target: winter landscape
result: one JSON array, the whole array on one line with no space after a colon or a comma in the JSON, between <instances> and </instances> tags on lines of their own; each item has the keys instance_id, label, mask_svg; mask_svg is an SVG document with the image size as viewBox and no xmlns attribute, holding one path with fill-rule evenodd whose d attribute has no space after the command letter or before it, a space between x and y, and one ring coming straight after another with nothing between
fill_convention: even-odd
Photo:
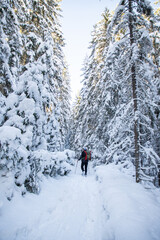
<instances>
[{"instance_id":1,"label":"winter landscape","mask_svg":"<svg viewBox=\"0 0 160 240\"><path fill-rule=\"evenodd\" d=\"M61 27L60 20L63 15L61 11L61 0L0 0L0 240L152 240L160 240L160 83L160 0L151 5L148 0L121 0L113 13L107 7L107 2L100 21L93 26L92 34L92 41L88 44L90 51L90 56L84 57L82 89L71 104L71 93L69 69L64 53L65 41ZM88 164L87 175L83 175L81 169L81 163ZM91 160L86 159L89 151L91 152Z\"/></svg>"}]
</instances>

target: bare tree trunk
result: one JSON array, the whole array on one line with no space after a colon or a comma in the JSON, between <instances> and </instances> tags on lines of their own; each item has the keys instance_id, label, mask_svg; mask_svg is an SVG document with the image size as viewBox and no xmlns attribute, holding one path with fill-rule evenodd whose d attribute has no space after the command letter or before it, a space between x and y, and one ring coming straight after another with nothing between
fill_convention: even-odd
<instances>
[{"instance_id":1,"label":"bare tree trunk","mask_svg":"<svg viewBox=\"0 0 160 240\"><path fill-rule=\"evenodd\" d=\"M137 97L137 86L136 75L136 71L134 62L133 62L131 67L132 79L132 89L133 93L134 111L134 139L135 157L135 164L136 178L136 182L139 182L140 180L139 172L140 170L139 152L139 136L138 125L137 112L138 108ZM132 12L132 0L129 0L129 12L130 16L129 17L129 21L130 39L130 43L132 49L132 47L134 42L133 29ZM132 57L132 51L131 53L131 59Z\"/></svg>"}]
</instances>

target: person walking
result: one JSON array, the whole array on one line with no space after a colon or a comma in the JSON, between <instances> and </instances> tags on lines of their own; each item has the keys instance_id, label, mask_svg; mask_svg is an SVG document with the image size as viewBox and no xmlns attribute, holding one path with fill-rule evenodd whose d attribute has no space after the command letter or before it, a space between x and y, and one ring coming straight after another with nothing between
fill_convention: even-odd
<instances>
[{"instance_id":1,"label":"person walking","mask_svg":"<svg viewBox=\"0 0 160 240\"><path fill-rule=\"evenodd\" d=\"M82 174L83 176L85 171L85 176L87 176L87 170L88 164L88 160L90 160L89 157L90 159L89 152L88 150L87 152L87 148L85 147L84 147L80 157L79 160L81 160L81 166ZM86 153L88 152L88 154Z\"/></svg>"}]
</instances>

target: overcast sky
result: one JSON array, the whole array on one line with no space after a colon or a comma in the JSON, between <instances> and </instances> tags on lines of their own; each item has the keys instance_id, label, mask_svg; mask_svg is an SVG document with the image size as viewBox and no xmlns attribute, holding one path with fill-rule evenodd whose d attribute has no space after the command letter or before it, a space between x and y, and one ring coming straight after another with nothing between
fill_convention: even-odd
<instances>
[{"instance_id":1,"label":"overcast sky","mask_svg":"<svg viewBox=\"0 0 160 240\"><path fill-rule=\"evenodd\" d=\"M81 69L86 55L88 50L89 43L91 39L91 32L93 29L93 25L95 25L98 21L102 19L101 15L106 7L111 10L114 10L116 6L121 0L63 0L61 4L63 18L61 19L62 29L64 36L66 44L64 51L65 53L66 59L69 65L69 72L71 80L72 98L74 99L75 95L80 87L81 87L80 82L82 78L80 76L82 73ZM153 2L155 1L151 0Z\"/></svg>"}]
</instances>

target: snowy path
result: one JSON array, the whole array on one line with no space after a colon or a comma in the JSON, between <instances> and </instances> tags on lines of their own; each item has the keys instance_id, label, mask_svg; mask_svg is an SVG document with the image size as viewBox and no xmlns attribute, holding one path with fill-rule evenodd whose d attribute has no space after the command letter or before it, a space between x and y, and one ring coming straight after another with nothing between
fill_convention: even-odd
<instances>
[{"instance_id":1,"label":"snowy path","mask_svg":"<svg viewBox=\"0 0 160 240\"><path fill-rule=\"evenodd\" d=\"M65 186L65 192L62 188L59 193L59 201L57 206L54 212L54 217L51 223L53 227L52 227L54 234L55 239L64 240L64 239L89 240L100 240L104 239L102 235L103 230L105 227L105 216L100 197L96 197L99 195L98 188L97 184L92 175L87 178L80 176L76 176L71 178L66 179L64 184Z\"/></svg>"},{"instance_id":2,"label":"snowy path","mask_svg":"<svg viewBox=\"0 0 160 240\"><path fill-rule=\"evenodd\" d=\"M11 205L6 207L10 209L5 216L4 223L0 225L0 230L2 234L0 240L58 240L106 240L107 236L104 230L106 227L105 225L108 217L102 203L98 187L98 183L93 175L86 177L82 176L78 173L77 175L73 175L56 180L50 179L45 186L42 186L42 193L38 196L31 196L29 195L23 199L23 202L14 199ZM10 227L9 233L6 229L5 223ZM16 200L18 204L17 207Z\"/></svg>"},{"instance_id":3,"label":"snowy path","mask_svg":"<svg viewBox=\"0 0 160 240\"><path fill-rule=\"evenodd\" d=\"M160 240L160 230L159 226L160 220L160 189L145 189L141 184L136 184L131 175L125 174L123 168L111 164L97 168L98 181L96 181L96 175L90 171L89 176L85 177L80 175L80 165L76 175L73 173L66 177L60 177L57 179L45 178L41 185L42 189L40 195L28 194L23 198L18 193L14 197L11 202L4 199L0 201L0 240Z\"/></svg>"},{"instance_id":4,"label":"snowy path","mask_svg":"<svg viewBox=\"0 0 160 240\"><path fill-rule=\"evenodd\" d=\"M44 223L44 219L41 219L43 224L40 224L38 232L40 232L39 240L42 235L43 231L47 232L47 239L68 240L74 239L79 240L99 240L104 238L101 235L103 227L104 227L102 215L103 215L103 210L102 205L99 198L97 198L98 190L97 185L95 181L92 176L87 178L80 176L74 176L67 178L62 182L63 186L59 188L59 192L53 201L53 205L48 210L50 211L50 215ZM35 233L34 240L38 233ZM45 239L46 234L41 238ZM97 239L97 233L100 234Z\"/></svg>"}]
</instances>

